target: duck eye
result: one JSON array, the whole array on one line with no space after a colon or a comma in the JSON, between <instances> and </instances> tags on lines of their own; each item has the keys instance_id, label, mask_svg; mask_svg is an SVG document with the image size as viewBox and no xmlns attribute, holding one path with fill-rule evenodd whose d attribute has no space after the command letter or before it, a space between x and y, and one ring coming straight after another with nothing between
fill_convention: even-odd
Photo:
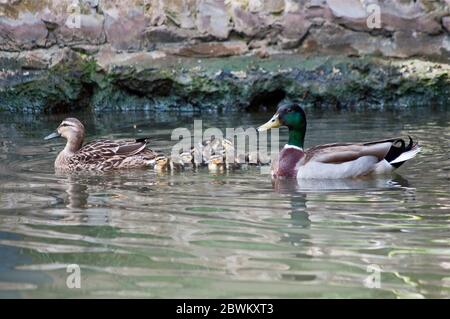
<instances>
[{"instance_id":1,"label":"duck eye","mask_svg":"<svg viewBox=\"0 0 450 319\"><path fill-rule=\"evenodd\" d=\"M287 112L288 113L290 113L294 111L292 109L288 109Z\"/></svg>"}]
</instances>

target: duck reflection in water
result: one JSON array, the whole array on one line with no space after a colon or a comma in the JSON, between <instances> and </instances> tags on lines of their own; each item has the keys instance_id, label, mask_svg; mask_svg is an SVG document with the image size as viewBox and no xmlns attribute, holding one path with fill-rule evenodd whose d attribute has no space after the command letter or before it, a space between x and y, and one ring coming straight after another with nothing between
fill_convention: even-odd
<instances>
[{"instance_id":1,"label":"duck reflection in water","mask_svg":"<svg viewBox=\"0 0 450 319\"><path fill-rule=\"evenodd\" d=\"M273 178L272 183L273 187L276 192L281 193L310 192L342 191L351 190L366 190L381 189L401 187L409 187L408 180L397 174L396 174L389 178L377 178L369 176L364 178L346 179L308 179L298 180L294 178Z\"/></svg>"},{"instance_id":2,"label":"duck reflection in water","mask_svg":"<svg viewBox=\"0 0 450 319\"><path fill-rule=\"evenodd\" d=\"M110 220L109 210L104 208L99 208L94 211L90 208L96 204L89 203L90 192L92 192L89 186L92 181L76 174L72 174L62 181L66 187L65 193L68 195L64 200L65 207L70 210L71 214L68 218L71 222L81 223L87 225L108 225Z\"/></svg>"},{"instance_id":3,"label":"duck reflection in water","mask_svg":"<svg viewBox=\"0 0 450 319\"><path fill-rule=\"evenodd\" d=\"M276 178L272 180L273 187L276 192L282 195L289 197L291 222L292 229L296 229L296 232L286 232L281 241L288 242L294 246L298 246L302 253L297 254L297 257L308 258L326 253L327 247L320 244L314 244L314 239L310 236L311 232L307 230L315 223L319 223L327 219L327 216L331 213L328 208L329 202L317 200L316 196L339 196L338 193L356 192L363 192L387 189L402 189L406 201L411 199L411 195L415 195L415 189L409 187L408 181L399 175L395 175L390 179L370 178L330 180L318 179L304 180L300 181L295 178L286 179Z\"/></svg>"},{"instance_id":4,"label":"duck reflection in water","mask_svg":"<svg viewBox=\"0 0 450 319\"><path fill-rule=\"evenodd\" d=\"M81 183L75 179L69 178L67 185L66 193L68 194L67 201L68 201L66 207L72 209L84 209L88 207L88 200L89 194L87 185Z\"/></svg>"}]
</instances>

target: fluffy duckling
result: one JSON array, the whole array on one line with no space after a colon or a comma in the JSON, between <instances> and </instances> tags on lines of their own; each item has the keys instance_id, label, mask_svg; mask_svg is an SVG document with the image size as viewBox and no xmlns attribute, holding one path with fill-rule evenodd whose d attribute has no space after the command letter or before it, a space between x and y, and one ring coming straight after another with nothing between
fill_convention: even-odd
<instances>
[{"instance_id":1,"label":"fluffy duckling","mask_svg":"<svg viewBox=\"0 0 450 319\"><path fill-rule=\"evenodd\" d=\"M154 167L155 171L160 172L165 172L169 170L170 166L169 162L170 162L168 157L164 155L158 155L154 160Z\"/></svg>"},{"instance_id":2,"label":"fluffy duckling","mask_svg":"<svg viewBox=\"0 0 450 319\"><path fill-rule=\"evenodd\" d=\"M208 167L209 171L213 172L217 172L224 171L226 168L226 164L223 159L223 155L219 155L217 154L215 155L211 155L208 161Z\"/></svg>"}]
</instances>

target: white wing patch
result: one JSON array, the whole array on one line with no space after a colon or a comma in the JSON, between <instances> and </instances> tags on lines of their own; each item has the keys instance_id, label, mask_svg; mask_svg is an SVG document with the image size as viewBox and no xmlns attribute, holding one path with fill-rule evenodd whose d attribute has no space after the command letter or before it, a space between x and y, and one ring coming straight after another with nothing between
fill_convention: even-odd
<instances>
[{"instance_id":1,"label":"white wing patch","mask_svg":"<svg viewBox=\"0 0 450 319\"><path fill-rule=\"evenodd\" d=\"M391 160L390 164L393 164L406 161L413 158L420 152L421 148L420 146L417 146L415 147L409 151L403 153L392 161Z\"/></svg>"}]
</instances>

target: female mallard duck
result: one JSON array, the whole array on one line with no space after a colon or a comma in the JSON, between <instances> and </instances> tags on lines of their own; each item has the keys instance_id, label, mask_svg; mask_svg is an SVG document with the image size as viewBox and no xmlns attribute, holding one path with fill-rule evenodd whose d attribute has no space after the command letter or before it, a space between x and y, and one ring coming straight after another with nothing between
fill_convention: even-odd
<instances>
[{"instance_id":1,"label":"female mallard duck","mask_svg":"<svg viewBox=\"0 0 450 319\"><path fill-rule=\"evenodd\" d=\"M63 136L67 141L65 148L59 153L55 161L55 169L65 171L70 171L93 170L102 171L120 169L141 168L153 165L156 153L146 147L148 140L144 138L142 139L114 140L102 139L93 141L82 146L85 134L85 129L82 123L76 118L66 118L58 127L56 131L45 138L46 140Z\"/></svg>"},{"instance_id":2,"label":"female mallard duck","mask_svg":"<svg viewBox=\"0 0 450 319\"><path fill-rule=\"evenodd\" d=\"M391 172L400 166L406 161L416 156L420 149L417 143L414 143L410 137L408 146L402 138L395 138L363 143L341 143L320 145L304 150L303 148L306 129L306 116L304 111L298 104L284 104L279 107L275 115L266 123L258 128L259 132L282 126L287 126L289 130L289 141L280 152L277 159L272 164L272 177L296 177L300 179L308 179L317 178L323 179L352 178L375 174L382 174Z\"/></svg>"}]
</instances>

